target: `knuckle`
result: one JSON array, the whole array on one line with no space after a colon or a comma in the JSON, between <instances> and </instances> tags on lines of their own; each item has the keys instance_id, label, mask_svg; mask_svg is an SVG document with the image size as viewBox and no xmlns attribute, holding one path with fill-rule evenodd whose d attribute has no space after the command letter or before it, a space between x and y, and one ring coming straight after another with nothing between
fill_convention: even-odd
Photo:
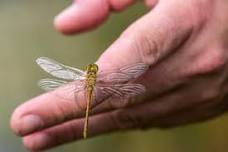
<instances>
[{"instance_id":1,"label":"knuckle","mask_svg":"<svg viewBox=\"0 0 228 152\"><path fill-rule=\"evenodd\" d=\"M53 121L60 122L61 122L65 120L66 118L67 120L67 111L65 107L66 106L61 105L63 104L57 103L55 105L56 109L55 107L56 110L52 112L56 113L57 117L56 116L56 120Z\"/></svg>"},{"instance_id":2,"label":"knuckle","mask_svg":"<svg viewBox=\"0 0 228 152\"><path fill-rule=\"evenodd\" d=\"M199 62L198 72L201 73L211 73L220 71L224 67L225 63L225 57L223 51L222 51L218 49L213 49L206 51L203 56Z\"/></svg>"},{"instance_id":3,"label":"knuckle","mask_svg":"<svg viewBox=\"0 0 228 152\"><path fill-rule=\"evenodd\" d=\"M72 99L72 106L71 107L80 110L78 111L82 111L86 109L86 101L85 92L83 91L84 92L79 92L75 94L74 99L73 101ZM95 106L93 105L94 103L94 102L92 102L93 104L91 106ZM94 101L96 100L91 100Z\"/></svg>"},{"instance_id":4,"label":"knuckle","mask_svg":"<svg viewBox=\"0 0 228 152\"><path fill-rule=\"evenodd\" d=\"M146 25L148 26L145 28L141 27L132 27L125 31L121 36L122 37L130 42L133 51L140 56L141 61L149 65L151 65L155 63L160 59L164 57L170 53L172 51L173 51L177 50L179 46L186 42L193 32L193 28L192 24L188 25L189 24L184 24L178 25L176 22L180 21L177 19L171 19L167 17L161 17L161 19L157 22L159 23L151 23L151 26ZM153 29L157 29L158 30L153 30Z\"/></svg>"},{"instance_id":5,"label":"knuckle","mask_svg":"<svg viewBox=\"0 0 228 152\"><path fill-rule=\"evenodd\" d=\"M57 102L54 104L52 105L56 107L53 109L57 109L54 111L53 111L57 117L56 116L56 120L53 121L60 122L64 122L62 121L73 119L77 112L76 108L77 110L77 107L76 102L73 102L63 101L61 102Z\"/></svg>"},{"instance_id":6,"label":"knuckle","mask_svg":"<svg viewBox=\"0 0 228 152\"><path fill-rule=\"evenodd\" d=\"M187 64L188 68L184 67L183 72L185 76L193 76L206 74L210 74L222 72L225 68L226 60L226 56L224 51L220 49L206 49L203 51L197 51L200 53L194 53L194 55L190 55L189 58L190 59Z\"/></svg>"},{"instance_id":7,"label":"knuckle","mask_svg":"<svg viewBox=\"0 0 228 152\"><path fill-rule=\"evenodd\" d=\"M151 36L147 34L140 36L137 42L135 42L135 46L137 51L139 51L139 53L143 62L148 64L150 65L156 62L159 57L159 54L160 56L158 49L159 51L159 47L158 43L159 44L155 39L151 38Z\"/></svg>"},{"instance_id":8,"label":"knuckle","mask_svg":"<svg viewBox=\"0 0 228 152\"><path fill-rule=\"evenodd\" d=\"M145 31L135 33L135 34L130 33L126 31L126 32L123 33L122 36L123 37L129 40L132 45L132 49L139 55L142 62L150 65L154 63L158 59L159 53L159 44L153 37L152 38L150 33L143 32ZM145 34L142 34L143 33Z\"/></svg>"}]
</instances>

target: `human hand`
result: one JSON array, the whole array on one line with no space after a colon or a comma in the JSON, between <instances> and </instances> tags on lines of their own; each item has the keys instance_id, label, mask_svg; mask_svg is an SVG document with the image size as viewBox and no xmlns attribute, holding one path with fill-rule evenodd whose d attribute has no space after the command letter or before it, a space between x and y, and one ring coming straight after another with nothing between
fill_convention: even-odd
<instances>
[{"instance_id":1,"label":"human hand","mask_svg":"<svg viewBox=\"0 0 228 152\"><path fill-rule=\"evenodd\" d=\"M205 120L226 112L228 106L226 102L227 86L227 59L228 19L228 1L224 0L162 0L158 1L154 0L147 0L147 5L153 9L144 16L130 26L117 40L114 44L103 53L97 62L101 70L116 69L129 65L140 62L150 65L150 69L141 77L137 81L145 86L147 90L143 97L137 100L130 100L125 104L115 104L120 101L114 100L108 100L95 107L90 118L90 124L89 135L92 136L114 131L141 128L166 127L173 127ZM69 142L77 140L82 138L83 122L83 115L84 111L73 102L66 102L56 96L52 93L47 93L30 100L16 109L12 117L11 124L13 130L19 135L23 137L24 143L27 148L33 150L38 150L45 149ZM95 1L87 0L77 0L71 7L55 20L56 28L63 33L70 34L90 29L96 26L105 20L110 12L116 10L122 10L133 2L132 0L99 0ZM85 101L80 101L80 104L85 107Z\"/></svg>"}]
</instances>

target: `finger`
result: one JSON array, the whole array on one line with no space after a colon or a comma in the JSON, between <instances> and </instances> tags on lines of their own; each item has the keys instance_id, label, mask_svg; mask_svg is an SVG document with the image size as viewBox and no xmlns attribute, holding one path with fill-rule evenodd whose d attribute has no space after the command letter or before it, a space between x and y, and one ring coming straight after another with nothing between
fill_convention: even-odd
<instances>
[{"instance_id":1,"label":"finger","mask_svg":"<svg viewBox=\"0 0 228 152\"><path fill-rule=\"evenodd\" d=\"M150 126L151 127L155 126L156 128L162 118L168 118L164 120L166 120L171 116L177 114L181 110L183 111L189 109L189 107L194 107L194 105L197 105L197 102L193 103L191 102L187 103L183 103L184 99L196 96L200 96L197 94L198 90L193 94L189 95L189 90L180 89L180 90L174 93L171 93L165 97L158 98L152 102L147 102L129 107L115 110L108 112L91 116L89 120L89 131L88 135L91 137L97 135L119 130L135 128L144 128ZM65 123L55 127L53 127L25 137L24 140L25 146L30 149L37 150L49 148L69 142L81 139L82 138L84 119L77 119Z\"/></svg>"},{"instance_id":2,"label":"finger","mask_svg":"<svg viewBox=\"0 0 228 152\"><path fill-rule=\"evenodd\" d=\"M17 108L12 115L11 120L11 127L16 134L21 135L29 134L29 133L40 130L53 125L58 124L76 117L80 117L84 114L84 110L86 106L86 102L84 96L80 94L78 96L76 100L73 95L71 96L67 95L69 94L65 87L56 90L42 95L34 98L28 101Z\"/></svg>"},{"instance_id":3,"label":"finger","mask_svg":"<svg viewBox=\"0 0 228 152\"><path fill-rule=\"evenodd\" d=\"M156 5L156 2L157 4L159 0L144 0L147 7L152 8Z\"/></svg>"},{"instance_id":4,"label":"finger","mask_svg":"<svg viewBox=\"0 0 228 152\"><path fill-rule=\"evenodd\" d=\"M25 137L24 138L24 143L27 148L31 150L40 150L49 148L69 142L83 138L82 137L83 130L83 126L84 122L83 119L76 119L78 120L73 120L60 125L49 128L32 134ZM133 113L130 109L128 112L124 112L128 110L129 109L125 109L121 110L117 110L96 115L90 116L89 121L89 134L88 132L89 137L120 129L127 128L133 126L134 126L134 121L131 121L135 118L131 118L130 114L138 113L136 108ZM146 108L147 107L152 109L145 109L144 105L142 108L144 108L145 112L146 112L150 111L150 115L154 117L158 114L156 113L161 113L160 107L156 106L150 106L148 105L152 103L147 102ZM139 108L142 106L138 105L136 106ZM143 111L141 115L145 114ZM154 102L157 103L162 103L160 102ZM164 104L163 101L162 104ZM129 108L132 109L134 108ZM103 110L105 109L100 109Z\"/></svg>"},{"instance_id":5,"label":"finger","mask_svg":"<svg viewBox=\"0 0 228 152\"><path fill-rule=\"evenodd\" d=\"M11 120L11 128L17 135L21 136L53 126L64 122L72 119L84 117L85 113L86 105L85 91L75 93L75 88L76 82L74 82L59 88L51 92L46 93L40 96L34 98L28 101L17 108L12 115ZM96 96L96 102L92 102L91 108L96 106L102 101L107 99L103 95L98 93ZM101 112L102 111L98 111L94 114Z\"/></svg>"},{"instance_id":6,"label":"finger","mask_svg":"<svg viewBox=\"0 0 228 152\"><path fill-rule=\"evenodd\" d=\"M82 139L83 135L83 133L84 119L76 119L78 120L73 120L55 127L49 128L33 134L24 137L23 139L25 147L30 150L35 151L43 150L67 143L72 142L76 140ZM90 137L99 134L107 132L109 132L116 129L116 127L112 119L110 119L112 113L108 113L106 114L102 114L94 116L89 117L89 128L88 133ZM106 124L102 125L98 123Z\"/></svg>"},{"instance_id":7,"label":"finger","mask_svg":"<svg viewBox=\"0 0 228 152\"><path fill-rule=\"evenodd\" d=\"M109 3L111 10L116 11L120 11L124 9L128 6L134 3L136 0L107 0Z\"/></svg>"},{"instance_id":8,"label":"finger","mask_svg":"<svg viewBox=\"0 0 228 152\"><path fill-rule=\"evenodd\" d=\"M154 120L151 124L148 124L147 128L151 126L162 128L168 128L186 125L189 124L200 122L208 120L212 118L220 115L226 112L227 110L227 104L217 100L211 100L205 103L201 104L200 104L196 106L188 108L189 109L184 109L175 113L171 114L167 117L159 117L155 119Z\"/></svg>"},{"instance_id":9,"label":"finger","mask_svg":"<svg viewBox=\"0 0 228 152\"><path fill-rule=\"evenodd\" d=\"M111 10L121 10L128 6L134 2L133 0L98 0L94 1L88 0L75 0L75 1L71 6L66 9L59 15L55 18L55 23L54 23L57 30L63 33L68 34L72 34L74 33L83 31L94 28L98 25L105 21L107 17L108 17Z\"/></svg>"},{"instance_id":10,"label":"finger","mask_svg":"<svg viewBox=\"0 0 228 152\"><path fill-rule=\"evenodd\" d=\"M57 30L63 33L67 34L71 34L88 29L94 27L102 22L108 17L109 13L109 5L107 1L101 0L94 1L86 0L78 0L80 1L75 1L71 6L64 10L61 14L56 17L54 23Z\"/></svg>"},{"instance_id":11,"label":"finger","mask_svg":"<svg viewBox=\"0 0 228 152\"><path fill-rule=\"evenodd\" d=\"M190 35L192 30L192 24L190 20L186 20L187 15L186 11L190 11L188 5L183 3L179 1L166 2L160 1L154 9L134 23L107 49L101 56L98 61L99 66L100 64L100 69L104 70L107 69L120 68L124 66L131 65L139 62L146 63L152 65L159 61L170 53L178 48L181 44L185 42ZM176 9L178 6L178 10Z\"/></svg>"},{"instance_id":12,"label":"finger","mask_svg":"<svg viewBox=\"0 0 228 152\"><path fill-rule=\"evenodd\" d=\"M206 86L201 84L197 81L201 81L201 83L206 84L210 83L211 86L214 86L214 82L210 79L202 81L202 79L200 80L195 80L194 84L198 83L200 85L192 85L192 82L185 82L177 86L162 93L162 95L158 95L155 97L149 98L144 100L140 100L134 99L125 101L126 103L122 101L117 99L115 100L107 100L103 102L97 106L93 109L93 113L99 113L104 112L104 110L108 111L112 111L116 109L126 109L123 111L127 113L121 115L128 115L128 114L136 116L144 117L146 121L150 118L153 118L153 116L159 116L157 115L164 116L168 115L171 113L180 112L178 111L183 110L202 104L204 104L216 97L216 93L213 92L214 87L208 88L206 93L202 92L202 91L205 87ZM188 99L187 101L185 100Z\"/></svg>"}]
</instances>

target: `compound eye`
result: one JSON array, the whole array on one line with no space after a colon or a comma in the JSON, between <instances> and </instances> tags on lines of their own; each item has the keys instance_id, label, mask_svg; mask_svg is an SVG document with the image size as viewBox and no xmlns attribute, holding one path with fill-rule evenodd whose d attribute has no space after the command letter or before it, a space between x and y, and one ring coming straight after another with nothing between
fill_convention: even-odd
<instances>
[{"instance_id":1,"label":"compound eye","mask_svg":"<svg viewBox=\"0 0 228 152\"><path fill-rule=\"evenodd\" d=\"M98 69L99 69L97 64L93 64L95 65L95 70L98 71Z\"/></svg>"},{"instance_id":2,"label":"compound eye","mask_svg":"<svg viewBox=\"0 0 228 152\"><path fill-rule=\"evenodd\" d=\"M95 64L90 64L86 66L86 71L97 72L98 70L98 66Z\"/></svg>"},{"instance_id":3,"label":"compound eye","mask_svg":"<svg viewBox=\"0 0 228 152\"><path fill-rule=\"evenodd\" d=\"M92 65L90 64L86 66L86 71L91 71L91 69Z\"/></svg>"},{"instance_id":4,"label":"compound eye","mask_svg":"<svg viewBox=\"0 0 228 152\"><path fill-rule=\"evenodd\" d=\"M94 63L91 67L91 71L95 71L94 72L98 71L98 66L95 64Z\"/></svg>"}]
</instances>

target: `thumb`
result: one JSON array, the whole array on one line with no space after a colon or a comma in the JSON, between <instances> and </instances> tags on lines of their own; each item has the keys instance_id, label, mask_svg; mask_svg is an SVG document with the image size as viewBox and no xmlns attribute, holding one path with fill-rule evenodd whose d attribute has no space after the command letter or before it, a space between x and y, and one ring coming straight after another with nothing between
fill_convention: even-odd
<instances>
[{"instance_id":1,"label":"thumb","mask_svg":"<svg viewBox=\"0 0 228 152\"><path fill-rule=\"evenodd\" d=\"M105 21L108 17L111 11L120 11L130 5L135 1L131 0L74 0L73 4L69 7L66 9L56 17L54 23L57 30L63 33L68 34L73 34L78 32L82 32L96 27Z\"/></svg>"},{"instance_id":2,"label":"thumb","mask_svg":"<svg viewBox=\"0 0 228 152\"><path fill-rule=\"evenodd\" d=\"M138 20L134 23L127 29L123 33L100 57L97 62L101 70L113 69L117 69L134 64L141 62L150 65L154 64L166 56L174 50L179 46L190 36L192 29L192 24L190 20L186 20L186 14L188 14L188 19L190 14L186 13L188 6L183 2L171 2L163 1L158 3L156 7L147 14Z\"/></svg>"}]
</instances>

